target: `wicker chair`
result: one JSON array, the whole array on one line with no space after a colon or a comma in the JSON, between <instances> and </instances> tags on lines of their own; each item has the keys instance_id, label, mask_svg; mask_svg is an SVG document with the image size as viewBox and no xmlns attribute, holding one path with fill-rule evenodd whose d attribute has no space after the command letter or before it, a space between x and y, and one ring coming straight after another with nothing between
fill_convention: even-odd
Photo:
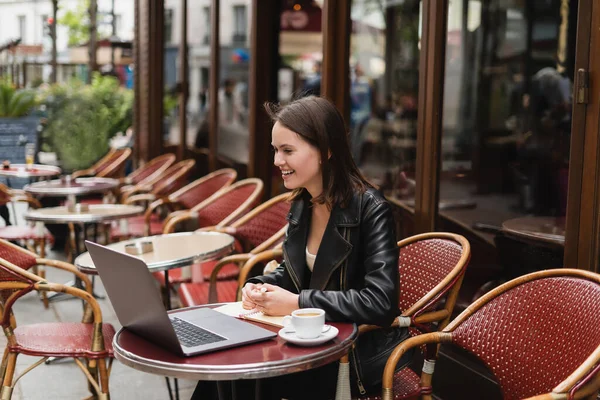
<instances>
[{"instance_id":1,"label":"wicker chair","mask_svg":"<svg viewBox=\"0 0 600 400\"><path fill-rule=\"evenodd\" d=\"M411 348L428 344L437 346L442 343L451 343L470 352L482 360L495 376L503 393L503 397L507 400L529 398L538 400L563 399L595 399L600 385L600 336L597 331L600 324L600 275L581 270L567 269L556 269L537 272L520 277L504 284L482 296L439 332L430 333L411 338L400 344L393 352L386 365L383 377L383 399L390 400L396 398L394 369L397 362L404 353Z\"/></svg>"},{"instance_id":2,"label":"wicker chair","mask_svg":"<svg viewBox=\"0 0 600 400\"><path fill-rule=\"evenodd\" d=\"M98 399L109 399L108 380L113 355L112 340L116 330L109 324L103 324L101 310L91 293L91 284L88 278L70 265L56 261L36 258L36 255L5 241L0 241L0 315L2 326L8 342L3 355L0 372L3 382L0 397L4 399L10 399L16 382L25 374L42 363L50 357L72 357L88 379L92 393ZM81 323L45 323L17 326L12 307L19 298L32 291L45 292L49 291L66 293L82 299L86 304L84 315ZM87 291L48 282L27 270L40 263L51 265L79 275L86 285ZM14 379L17 358L19 354L43 357ZM86 366L80 359L85 359Z\"/></svg>"},{"instance_id":3,"label":"wicker chair","mask_svg":"<svg viewBox=\"0 0 600 400\"><path fill-rule=\"evenodd\" d=\"M88 169L76 171L71 174L72 179L79 177L88 176L114 178L122 176L125 168L125 163L132 153L132 150L128 148L122 149L111 149L108 153L92 166Z\"/></svg>"},{"instance_id":4,"label":"wicker chair","mask_svg":"<svg viewBox=\"0 0 600 400\"><path fill-rule=\"evenodd\" d=\"M207 227L222 226L232 224L237 220L241 218L257 205L263 190L264 185L260 179L254 178L250 178L235 183L227 187L216 193L208 199L189 210L180 212L170 218L166 223L164 227L163 233L172 233L179 224L192 220L197 222L199 227ZM182 277L181 269L169 270L169 279L170 283L179 283L189 279ZM164 285L164 272L157 272L153 275Z\"/></svg>"},{"instance_id":5,"label":"wicker chair","mask_svg":"<svg viewBox=\"0 0 600 400\"><path fill-rule=\"evenodd\" d=\"M38 253L42 258L45 257L46 243L52 243L54 239L50 232L42 225L38 224L34 226L28 224L23 226L11 225L0 227L0 239L15 242L19 242L27 246L31 250ZM12 202L26 202L31 208L40 208L41 206L38 200L32 197L23 191L11 189L0 183L0 199ZM36 265L32 271L45 279L45 272L43 268ZM48 300L45 292L41 293L44 306L48 308Z\"/></svg>"},{"instance_id":6,"label":"wicker chair","mask_svg":"<svg viewBox=\"0 0 600 400\"><path fill-rule=\"evenodd\" d=\"M174 154L169 153L156 157L141 167L137 169L124 178L121 178L121 183L122 185L119 190L121 194L133 191L137 191L141 188L148 190L158 181L163 173L175 162L176 158Z\"/></svg>"},{"instance_id":7,"label":"wicker chair","mask_svg":"<svg viewBox=\"0 0 600 400\"><path fill-rule=\"evenodd\" d=\"M145 188L139 187L135 190L129 191L123 194L122 202L125 204L141 204L148 207L154 201L166 198L174 192L184 186L195 163L195 160L184 160L172 166L159 176L157 183L153 185L150 192L145 193L141 193ZM135 228L136 222L139 226L142 218L131 218L126 220L127 230L123 229L120 225L113 226L110 231L110 241L116 241L126 239L136 235L143 236L143 229L137 229L129 230L129 221Z\"/></svg>"},{"instance_id":8,"label":"wicker chair","mask_svg":"<svg viewBox=\"0 0 600 400\"><path fill-rule=\"evenodd\" d=\"M190 173L196 162L190 159L181 161L173 165L157 177L154 184L150 186L139 186L131 189L123 194L122 203L126 204L130 204L143 201L147 202L166 197L177 190L183 187L186 183Z\"/></svg>"},{"instance_id":9,"label":"wicker chair","mask_svg":"<svg viewBox=\"0 0 600 400\"><path fill-rule=\"evenodd\" d=\"M450 233L432 232L413 236L398 242L400 253L398 263L400 279L400 292L399 307L402 313L394 322L392 326L408 327L412 337L425 332L442 329L447 325L451 317L471 253L469 242L462 236ZM424 346L423 350L425 359L422 372L420 377L409 368L401 369L395 376L395 384L398 389L396 399L412 398L421 394L431 393L431 378L437 357L437 346ZM347 375L340 375L340 384L344 383L344 390L349 390L348 379L349 358L345 355L340 362L340 368ZM376 326L361 325L358 334L381 328ZM381 397L372 395L360 399L377 399Z\"/></svg>"},{"instance_id":10,"label":"wicker chair","mask_svg":"<svg viewBox=\"0 0 600 400\"><path fill-rule=\"evenodd\" d=\"M166 208L175 215L179 214L185 210L189 210L206 200L220 190L232 184L235 180L237 176L237 172L229 168L224 168L213 172L187 185L166 197L153 201L148 207L144 215L139 217L130 218L128 229L130 235L135 237L161 234L165 223L169 220L171 213L163 219L160 214L161 208Z\"/></svg>"},{"instance_id":11,"label":"wicker chair","mask_svg":"<svg viewBox=\"0 0 600 400\"><path fill-rule=\"evenodd\" d=\"M166 223L163 230L163 234L172 233L180 224L195 220L200 228L205 227L221 225L229 225L244 215L257 205L264 188L263 182L257 178L248 178L233 184L216 193L208 199L189 210L184 211L172 216Z\"/></svg>"},{"instance_id":12,"label":"wicker chair","mask_svg":"<svg viewBox=\"0 0 600 400\"><path fill-rule=\"evenodd\" d=\"M242 218L229 226L220 226L202 229L228 233L234 236L241 244L246 253L228 256L217 262L210 262L198 264L191 267L198 269L203 278L202 282L183 283L179 289L179 296L183 305L188 306L211 303L219 301L233 301L237 298L238 284L238 278L240 267L252 257L264 251L280 246L284 238L287 227L286 217L290 208L290 204L287 200L290 194L282 194L262 204L247 214Z\"/></svg>"}]
</instances>

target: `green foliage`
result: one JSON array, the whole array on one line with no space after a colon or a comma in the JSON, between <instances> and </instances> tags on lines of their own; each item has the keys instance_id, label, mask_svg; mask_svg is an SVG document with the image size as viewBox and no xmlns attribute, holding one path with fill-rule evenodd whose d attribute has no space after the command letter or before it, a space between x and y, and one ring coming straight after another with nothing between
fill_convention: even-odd
<instances>
[{"instance_id":1,"label":"green foliage","mask_svg":"<svg viewBox=\"0 0 600 400\"><path fill-rule=\"evenodd\" d=\"M75 10L69 10L64 13L61 18L58 19L58 24L68 27L68 46L75 46L86 43L88 42L90 37L89 32L89 16L88 12L90 4L90 0L80 0Z\"/></svg>"},{"instance_id":2,"label":"green foliage","mask_svg":"<svg viewBox=\"0 0 600 400\"><path fill-rule=\"evenodd\" d=\"M79 0L75 9L65 11L59 19L58 17L58 24L67 27L68 31L68 46L71 47L82 45L88 43L90 39L90 19L89 14L90 4L90 0ZM97 13L97 30L98 40L104 39L110 36L110 32L106 32L102 31L102 23L105 17L101 14Z\"/></svg>"},{"instance_id":3,"label":"green foliage","mask_svg":"<svg viewBox=\"0 0 600 400\"><path fill-rule=\"evenodd\" d=\"M109 149L109 140L119 131L124 132L132 123L133 91L121 88L117 78L95 74L92 81L91 85L84 85L80 81L74 80L67 84L50 86L43 94L43 102L47 116L47 122L42 134L44 142L42 150L56 152L64 170L69 171L87 168L104 155Z\"/></svg>"},{"instance_id":4,"label":"green foliage","mask_svg":"<svg viewBox=\"0 0 600 400\"><path fill-rule=\"evenodd\" d=\"M30 90L18 90L9 82L0 80L0 118L19 117L27 115L36 104L36 97L34 92Z\"/></svg>"}]
</instances>

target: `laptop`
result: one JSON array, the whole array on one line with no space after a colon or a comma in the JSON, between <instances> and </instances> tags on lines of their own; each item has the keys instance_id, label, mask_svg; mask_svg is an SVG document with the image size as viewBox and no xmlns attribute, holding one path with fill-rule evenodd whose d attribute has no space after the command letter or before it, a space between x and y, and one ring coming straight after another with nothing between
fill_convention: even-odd
<instances>
[{"instance_id":1,"label":"laptop","mask_svg":"<svg viewBox=\"0 0 600 400\"><path fill-rule=\"evenodd\" d=\"M156 283L143 260L86 240L86 246L105 287L106 292L123 327L152 342L173 352L186 356L190 356L266 340L275 337L275 333L208 308L202 308L179 312L175 314L168 314L162 302Z\"/></svg>"}]
</instances>

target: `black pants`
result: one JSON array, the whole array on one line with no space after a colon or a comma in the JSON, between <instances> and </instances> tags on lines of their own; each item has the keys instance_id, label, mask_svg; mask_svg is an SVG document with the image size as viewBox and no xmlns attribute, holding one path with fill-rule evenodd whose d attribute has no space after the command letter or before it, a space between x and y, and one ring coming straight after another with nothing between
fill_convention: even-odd
<instances>
[{"instance_id":1,"label":"black pants","mask_svg":"<svg viewBox=\"0 0 600 400\"><path fill-rule=\"evenodd\" d=\"M234 382L235 399L240 400L272 400L284 398L292 400L325 400L334 399L337 383L338 361L318 368L296 373L258 380L242 380ZM197 386L190 400L214 400L218 398L216 382L201 382ZM225 391L230 391L230 388L225 388Z\"/></svg>"}]
</instances>

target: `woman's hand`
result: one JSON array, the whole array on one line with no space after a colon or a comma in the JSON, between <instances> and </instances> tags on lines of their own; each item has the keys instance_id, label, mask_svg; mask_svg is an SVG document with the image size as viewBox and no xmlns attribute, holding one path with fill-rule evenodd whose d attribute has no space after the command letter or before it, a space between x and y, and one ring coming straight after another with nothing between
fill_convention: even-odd
<instances>
[{"instance_id":1,"label":"woman's hand","mask_svg":"<svg viewBox=\"0 0 600 400\"><path fill-rule=\"evenodd\" d=\"M298 295L276 286L268 284L261 285L254 285L255 287L247 292L249 298L249 302L253 303L257 309L267 315L280 316L291 314L291 312L299 308L298 301L299 296ZM243 288L246 289L248 285Z\"/></svg>"},{"instance_id":2,"label":"woman's hand","mask_svg":"<svg viewBox=\"0 0 600 400\"><path fill-rule=\"evenodd\" d=\"M251 300L249 294L254 291L258 290L259 292L262 285L263 284L258 284L248 283L243 287L242 292L242 304L243 308L249 310L254 309L256 308L256 304Z\"/></svg>"}]
</instances>

